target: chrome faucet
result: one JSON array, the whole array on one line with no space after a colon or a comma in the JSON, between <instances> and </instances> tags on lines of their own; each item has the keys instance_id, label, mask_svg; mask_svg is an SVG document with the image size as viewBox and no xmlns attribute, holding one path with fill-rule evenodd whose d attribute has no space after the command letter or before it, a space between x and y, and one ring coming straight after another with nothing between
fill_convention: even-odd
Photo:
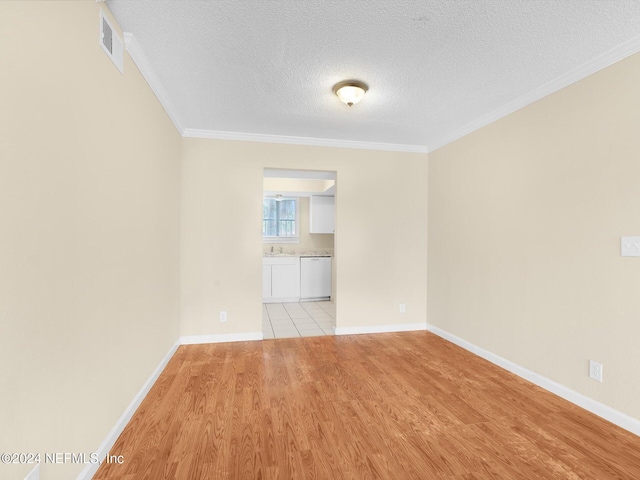
<instances>
[{"instance_id":1,"label":"chrome faucet","mask_svg":"<svg viewBox=\"0 0 640 480\"><path fill-rule=\"evenodd\" d=\"M271 246L271 253L273 253L274 248L275 247Z\"/></svg>"},{"instance_id":2,"label":"chrome faucet","mask_svg":"<svg viewBox=\"0 0 640 480\"><path fill-rule=\"evenodd\" d=\"M284 253L283 252L283 247L280 247L280 254Z\"/></svg>"}]
</instances>

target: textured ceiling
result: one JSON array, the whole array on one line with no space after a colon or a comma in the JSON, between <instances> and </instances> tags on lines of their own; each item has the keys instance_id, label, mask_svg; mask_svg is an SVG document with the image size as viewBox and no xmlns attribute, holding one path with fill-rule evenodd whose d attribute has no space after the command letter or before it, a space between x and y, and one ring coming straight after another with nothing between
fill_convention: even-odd
<instances>
[{"instance_id":1,"label":"textured ceiling","mask_svg":"<svg viewBox=\"0 0 640 480\"><path fill-rule=\"evenodd\" d=\"M133 34L186 128L220 131L427 146L439 143L453 133L640 35L640 0L383 0L107 0L107 4L124 31ZM350 108L339 102L330 89L336 82L350 78L361 79L371 86L362 103Z\"/></svg>"}]
</instances>

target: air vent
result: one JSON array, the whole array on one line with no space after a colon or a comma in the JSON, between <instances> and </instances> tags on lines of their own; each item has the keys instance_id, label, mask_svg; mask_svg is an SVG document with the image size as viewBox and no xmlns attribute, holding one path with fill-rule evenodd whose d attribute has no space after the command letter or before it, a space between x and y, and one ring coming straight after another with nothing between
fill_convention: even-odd
<instances>
[{"instance_id":1,"label":"air vent","mask_svg":"<svg viewBox=\"0 0 640 480\"><path fill-rule=\"evenodd\" d=\"M102 19L102 29L103 27L102 36L102 42L103 46L107 49L109 54L113 55L113 39L112 37L113 31L112 29L104 17Z\"/></svg>"},{"instance_id":2,"label":"air vent","mask_svg":"<svg viewBox=\"0 0 640 480\"><path fill-rule=\"evenodd\" d=\"M112 61L119 71L123 73L124 44L118 35L112 23L104 14L102 10L100 10L100 28L99 43L103 50Z\"/></svg>"}]
</instances>

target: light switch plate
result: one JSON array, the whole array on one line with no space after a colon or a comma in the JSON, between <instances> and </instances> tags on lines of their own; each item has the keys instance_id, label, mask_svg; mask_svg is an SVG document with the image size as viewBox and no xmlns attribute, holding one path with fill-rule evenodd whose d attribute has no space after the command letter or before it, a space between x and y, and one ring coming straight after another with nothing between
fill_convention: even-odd
<instances>
[{"instance_id":1,"label":"light switch plate","mask_svg":"<svg viewBox=\"0 0 640 480\"><path fill-rule=\"evenodd\" d=\"M626 236L621 238L621 256L640 256L640 236Z\"/></svg>"}]
</instances>

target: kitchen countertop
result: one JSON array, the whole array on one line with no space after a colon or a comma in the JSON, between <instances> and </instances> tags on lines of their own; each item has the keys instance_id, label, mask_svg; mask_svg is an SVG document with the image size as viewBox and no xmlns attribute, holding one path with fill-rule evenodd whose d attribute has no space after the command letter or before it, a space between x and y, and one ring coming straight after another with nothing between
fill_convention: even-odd
<instances>
[{"instance_id":1,"label":"kitchen countertop","mask_svg":"<svg viewBox=\"0 0 640 480\"><path fill-rule=\"evenodd\" d=\"M332 257L333 255L331 252L321 251L319 252L304 252L300 253L290 252L276 253L264 252L262 257L299 257L303 258L308 257Z\"/></svg>"}]
</instances>

